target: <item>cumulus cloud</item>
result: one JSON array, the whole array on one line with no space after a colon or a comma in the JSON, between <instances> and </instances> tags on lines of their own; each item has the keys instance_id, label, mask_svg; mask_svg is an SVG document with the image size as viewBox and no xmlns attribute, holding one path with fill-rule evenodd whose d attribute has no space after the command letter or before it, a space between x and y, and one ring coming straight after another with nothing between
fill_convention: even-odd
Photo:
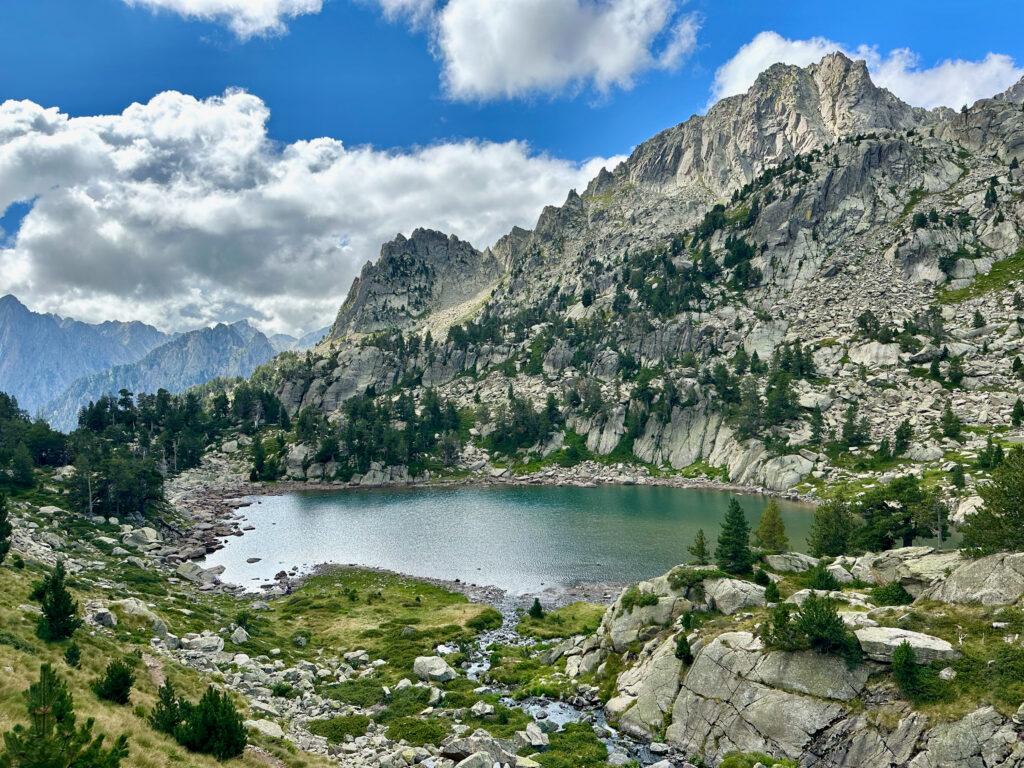
<instances>
[{"instance_id":1,"label":"cumulus cloud","mask_svg":"<svg viewBox=\"0 0 1024 768\"><path fill-rule=\"evenodd\" d=\"M774 63L780 62L800 66L806 66L835 51L841 51L852 58L865 60L876 84L886 88L911 105L927 108L946 106L956 108L999 93L1024 76L1024 67L1018 67L1012 58L1006 55L990 53L980 61L945 60L932 67L922 68L920 57L907 48L893 50L886 56L881 55L875 46L861 45L853 49L824 37L797 40L787 39L773 31L763 31L738 50L736 54L716 71L711 89L712 95L709 105L722 98L744 92L752 85L758 74Z\"/></svg>"},{"instance_id":2,"label":"cumulus cloud","mask_svg":"<svg viewBox=\"0 0 1024 768\"><path fill-rule=\"evenodd\" d=\"M629 89L638 74L653 69L672 69L694 50L699 23L696 15L681 15L675 0L506 0L500 4L487 0L451 0L438 12L435 50L442 63L442 75L448 95L459 100L484 100L498 97L513 98L535 93L554 93L569 88L591 85L603 93L614 87Z\"/></svg>"},{"instance_id":3,"label":"cumulus cloud","mask_svg":"<svg viewBox=\"0 0 1024 768\"><path fill-rule=\"evenodd\" d=\"M569 187L581 187L604 165L613 166L618 159L579 164L533 152L525 143L457 142L394 153L325 137L278 147L267 136L268 107L255 95L233 90L203 101L177 92L165 92L118 115L73 118L26 100L0 104L0 215L15 201L35 200L12 242L0 248L0 293L13 292L33 308L94 320L116 317L143 319L164 328L179 329L246 313L271 330L296 331L315 327L332 317L363 262L376 258L381 242L420 225L454 233L481 247L491 244L514 224L531 226L543 205L562 201Z\"/></svg>"},{"instance_id":4,"label":"cumulus cloud","mask_svg":"<svg viewBox=\"0 0 1024 768\"><path fill-rule=\"evenodd\" d=\"M169 11L187 18L226 24L239 38L245 40L255 36L281 35L287 31L286 20L302 15L317 14L322 10L323 0L122 0L131 7L139 6L155 11ZM388 2L402 2L402 0L384 0Z\"/></svg>"}]
</instances>

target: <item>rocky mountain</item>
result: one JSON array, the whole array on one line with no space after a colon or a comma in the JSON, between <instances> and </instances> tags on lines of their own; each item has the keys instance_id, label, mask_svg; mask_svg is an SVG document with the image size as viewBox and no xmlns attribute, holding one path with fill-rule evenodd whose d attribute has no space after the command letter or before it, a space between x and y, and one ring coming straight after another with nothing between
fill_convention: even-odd
<instances>
[{"instance_id":1,"label":"rocky mountain","mask_svg":"<svg viewBox=\"0 0 1024 768\"><path fill-rule=\"evenodd\" d=\"M51 426L68 432L75 427L80 407L105 395L126 389L134 393L143 392L153 393L162 388L174 394L218 377L247 377L259 366L273 357L277 352L265 336L245 320L231 325L223 324L182 334L154 349L136 362L115 366L75 380L58 396L49 401L42 409Z\"/></svg>"},{"instance_id":2,"label":"rocky mountain","mask_svg":"<svg viewBox=\"0 0 1024 768\"><path fill-rule=\"evenodd\" d=\"M481 253L464 241L432 230L416 229L408 239L401 235L383 245L378 262L365 264L359 277L354 280L347 297L329 334L329 339L342 339L354 334L364 334L391 328L410 328L427 318L450 317L449 324L463 314L472 314L484 298L481 293L486 293L503 272L503 267L491 252Z\"/></svg>"},{"instance_id":3,"label":"rocky mountain","mask_svg":"<svg viewBox=\"0 0 1024 768\"><path fill-rule=\"evenodd\" d=\"M109 367L138 360L153 349L169 340L170 336L140 322L122 322L110 321L94 325L55 315L32 312L12 295L0 296L0 390L16 397L21 407L33 414L76 379Z\"/></svg>"},{"instance_id":4,"label":"rocky mountain","mask_svg":"<svg viewBox=\"0 0 1024 768\"><path fill-rule=\"evenodd\" d=\"M307 363L292 361L277 368L277 391L291 412L313 406L338 423L346 399L367 392L407 391L419 399L428 387L476 413L475 435L464 445L460 467L488 468L495 451L486 438L508 414L508 391L540 408L553 395L562 421L554 433L520 450L541 459L579 437L590 456L623 458L644 472L707 471L737 483L806 493L827 482L865 482L897 471L938 471L954 457L969 463L992 435L1024 440L1010 413L1023 390L1011 363L1024 350L1022 289L1024 246L1024 83L962 111L914 109L871 82L865 65L836 53L807 68L774 64L748 90L643 143L617 169L602 171L581 195L572 190L562 206L545 208L532 231L517 228L482 253L457 239L420 231L385 246L380 260L363 268L329 337ZM893 465L878 458L904 420L915 438ZM964 490L941 484L958 504L972 499L973 476ZM296 459L288 471L320 477L325 469ZM964 431L952 437L942 418L949 409Z\"/></svg>"},{"instance_id":5,"label":"rocky mountain","mask_svg":"<svg viewBox=\"0 0 1024 768\"><path fill-rule=\"evenodd\" d=\"M277 352L294 351L304 351L311 348L325 338L331 329L331 326L327 326L307 333L298 338L285 334L274 334L268 337L268 340Z\"/></svg>"}]
</instances>

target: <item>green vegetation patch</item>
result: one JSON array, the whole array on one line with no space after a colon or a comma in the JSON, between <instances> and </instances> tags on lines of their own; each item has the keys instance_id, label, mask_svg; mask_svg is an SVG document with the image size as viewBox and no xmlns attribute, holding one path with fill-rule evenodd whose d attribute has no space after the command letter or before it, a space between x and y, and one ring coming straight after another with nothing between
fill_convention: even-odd
<instances>
[{"instance_id":1,"label":"green vegetation patch","mask_svg":"<svg viewBox=\"0 0 1024 768\"><path fill-rule=\"evenodd\" d=\"M605 610L605 606L581 601L547 612L540 619L524 615L517 628L521 635L541 639L563 638L579 634L591 634L597 630Z\"/></svg>"},{"instance_id":2,"label":"green vegetation patch","mask_svg":"<svg viewBox=\"0 0 1024 768\"><path fill-rule=\"evenodd\" d=\"M978 275L971 284L964 288L955 290L945 289L938 295L938 301L943 304L957 304L993 291L1008 289L1013 282L1024 280L1024 248L1013 255L995 263L987 275Z\"/></svg>"},{"instance_id":3,"label":"green vegetation patch","mask_svg":"<svg viewBox=\"0 0 1024 768\"><path fill-rule=\"evenodd\" d=\"M605 768L608 755L607 748L595 735L591 726L581 723L568 723L563 733L550 734L550 749L533 757L543 768Z\"/></svg>"},{"instance_id":4,"label":"green vegetation patch","mask_svg":"<svg viewBox=\"0 0 1024 768\"><path fill-rule=\"evenodd\" d=\"M317 720L309 722L308 730L315 735L326 737L329 742L338 743L344 742L346 736L358 737L364 735L370 722L370 717L363 715L350 715L346 716L340 716L324 720Z\"/></svg>"}]
</instances>

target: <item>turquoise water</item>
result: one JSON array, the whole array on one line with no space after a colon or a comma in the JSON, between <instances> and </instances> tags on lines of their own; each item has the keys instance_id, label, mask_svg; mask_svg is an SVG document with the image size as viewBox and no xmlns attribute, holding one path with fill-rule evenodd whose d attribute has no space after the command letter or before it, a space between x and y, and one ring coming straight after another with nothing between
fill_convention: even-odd
<instances>
[{"instance_id":1,"label":"turquoise water","mask_svg":"<svg viewBox=\"0 0 1024 768\"><path fill-rule=\"evenodd\" d=\"M596 488L491 486L485 487L316 491L254 498L240 513L255 530L228 539L225 548L208 557L206 566L225 565L224 579L253 589L272 579L276 572L296 566L302 571L323 562L375 566L414 575L494 585L518 594L557 585L605 582L619 583L656 576L689 559L686 549L701 527L713 546L731 493L718 491L641 486L605 486ZM793 549L802 549L812 518L810 506L779 502ZM768 498L740 494L738 498L754 529Z\"/></svg>"}]
</instances>

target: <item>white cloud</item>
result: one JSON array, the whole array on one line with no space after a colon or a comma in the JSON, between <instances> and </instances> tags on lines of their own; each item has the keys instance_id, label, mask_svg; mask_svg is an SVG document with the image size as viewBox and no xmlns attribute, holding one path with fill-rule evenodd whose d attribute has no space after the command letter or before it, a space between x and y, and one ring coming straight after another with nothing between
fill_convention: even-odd
<instances>
[{"instance_id":1,"label":"white cloud","mask_svg":"<svg viewBox=\"0 0 1024 768\"><path fill-rule=\"evenodd\" d=\"M170 11L187 18L227 24L238 37L245 40L255 36L279 35L287 31L286 20L300 15L317 14L322 10L323 0L123 0L127 5L144 7L154 11ZM401 2L404 0L382 0L388 2Z\"/></svg>"},{"instance_id":2,"label":"white cloud","mask_svg":"<svg viewBox=\"0 0 1024 768\"><path fill-rule=\"evenodd\" d=\"M822 36L803 40L786 39L774 31L763 31L738 50L736 54L716 71L712 87L711 103L728 96L744 92L751 86L760 72L777 62L806 66L819 60L828 53L841 51L853 58L865 60L876 84L888 89L907 103L922 107L948 106L956 108L999 93L1024 76L1024 67L1018 67L1011 57L1001 54L990 53L980 61L944 60L929 68L921 68L920 56L905 48L893 50L886 56L879 54L876 47L861 45L852 49Z\"/></svg>"},{"instance_id":3,"label":"white cloud","mask_svg":"<svg viewBox=\"0 0 1024 768\"><path fill-rule=\"evenodd\" d=\"M277 147L265 134L269 110L258 97L237 91L204 100L169 91L116 115L74 118L25 100L0 104L0 215L12 202L36 199L11 245L0 249L0 295L11 291L33 308L94 320L115 317L144 320L171 330L248 314L272 330L295 331L314 327L333 317L360 265L377 257L381 242L421 225L452 232L483 248L517 224L531 226L543 205L562 202L569 187L581 188L606 162L600 159L582 165L532 152L526 144L462 141L394 153L368 147L347 147L337 139L323 138Z\"/></svg>"},{"instance_id":4,"label":"white cloud","mask_svg":"<svg viewBox=\"0 0 1024 768\"><path fill-rule=\"evenodd\" d=\"M695 15L680 16L676 0L505 0L499 4L489 0L451 0L439 11L436 22L436 52L442 63L442 75L448 95L461 101L519 97L535 93L551 93L590 85L603 93L614 87L629 89L637 75L650 69L674 69L694 48L699 24Z\"/></svg>"}]
</instances>

